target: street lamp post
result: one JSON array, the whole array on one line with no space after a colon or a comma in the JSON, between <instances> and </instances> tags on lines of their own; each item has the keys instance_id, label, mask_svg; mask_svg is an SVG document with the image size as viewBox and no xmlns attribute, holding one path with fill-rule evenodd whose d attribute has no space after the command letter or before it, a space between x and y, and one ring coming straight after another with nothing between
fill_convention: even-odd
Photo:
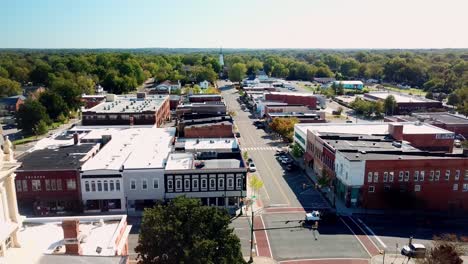
<instances>
[{"instance_id":1,"label":"street lamp post","mask_svg":"<svg viewBox=\"0 0 468 264\"><path fill-rule=\"evenodd\" d=\"M248 263L253 263L253 242L254 226L254 211L252 207L251 224L251 234L250 243L251 241L250 246L250 258Z\"/></svg>"},{"instance_id":2,"label":"street lamp post","mask_svg":"<svg viewBox=\"0 0 468 264\"><path fill-rule=\"evenodd\" d=\"M243 207L244 203L243 198L243 185L245 177L245 175L242 175L242 182L240 192L240 202L239 200L240 208L240 216L244 215L243 214Z\"/></svg>"}]
</instances>

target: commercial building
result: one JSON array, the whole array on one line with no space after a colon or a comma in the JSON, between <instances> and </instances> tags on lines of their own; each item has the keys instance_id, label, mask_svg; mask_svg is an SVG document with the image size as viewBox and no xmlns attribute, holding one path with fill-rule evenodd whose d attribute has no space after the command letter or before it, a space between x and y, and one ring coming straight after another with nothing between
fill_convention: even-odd
<instances>
[{"instance_id":1,"label":"commercial building","mask_svg":"<svg viewBox=\"0 0 468 264\"><path fill-rule=\"evenodd\" d=\"M158 200L164 200L164 169L167 158L171 150L175 132L175 128L135 127L112 131L107 138L111 138L94 157L83 164L81 171L81 193L85 212L117 212L141 210L145 207L153 206ZM99 132L94 138L98 139L102 137ZM93 140L87 135L84 140Z\"/></svg>"},{"instance_id":2,"label":"commercial building","mask_svg":"<svg viewBox=\"0 0 468 264\"><path fill-rule=\"evenodd\" d=\"M176 142L175 149L180 152L172 153L167 162L165 174L165 184L166 198L171 199L181 195L186 195L187 197L200 198L203 204L224 207L230 210L237 210L241 204L241 200L246 194L246 181L247 169L242 159L238 144L235 138L225 138L223 139L186 139Z\"/></svg>"},{"instance_id":3,"label":"commercial building","mask_svg":"<svg viewBox=\"0 0 468 264\"><path fill-rule=\"evenodd\" d=\"M99 216L61 217L26 218L23 223L23 227L18 232L18 236L21 242L21 247L11 249L4 258L5 263L22 263L39 264L62 263L72 264L91 263L122 264L129 263L128 248L128 236L132 226L127 224L127 215L103 215Z\"/></svg>"},{"instance_id":4,"label":"commercial building","mask_svg":"<svg viewBox=\"0 0 468 264\"><path fill-rule=\"evenodd\" d=\"M13 151L11 142L8 140L3 141L3 149L0 147L0 263L6 255L10 254L11 248L15 248L20 246L18 239L18 233L22 225L22 218L19 214L16 200L15 183L15 178L16 176L14 172L19 165L13 157ZM3 139L2 133L0 135Z\"/></svg>"},{"instance_id":5,"label":"commercial building","mask_svg":"<svg viewBox=\"0 0 468 264\"><path fill-rule=\"evenodd\" d=\"M183 118L184 119L188 119L205 118L219 116L226 115L227 110L226 106L224 102L219 102L211 101L213 102L193 103L183 104L178 106L176 110L176 114L179 119Z\"/></svg>"},{"instance_id":6,"label":"commercial building","mask_svg":"<svg viewBox=\"0 0 468 264\"><path fill-rule=\"evenodd\" d=\"M43 149L38 149L21 157L19 161L23 164L16 171L16 189L19 206L23 214L32 215L55 215L75 213L80 212L81 208L80 175L80 169L83 163L89 159L97 153L99 149L99 144L91 143L80 144L77 139L76 144L71 143L70 145L58 146L52 145ZM73 135L78 139L78 134Z\"/></svg>"},{"instance_id":7,"label":"commercial building","mask_svg":"<svg viewBox=\"0 0 468 264\"><path fill-rule=\"evenodd\" d=\"M362 90L364 86L364 85L362 81L334 81L333 83L337 86L342 85L344 89L355 89Z\"/></svg>"},{"instance_id":8,"label":"commercial building","mask_svg":"<svg viewBox=\"0 0 468 264\"><path fill-rule=\"evenodd\" d=\"M397 114L406 114L414 112L422 112L427 111L432 109L437 110L443 109L442 102L434 100L427 99L422 97L418 97L404 94L400 94L387 92L373 92L364 94L363 99L370 101L384 101L387 97L391 95L395 98L396 104L395 108L393 113L386 113L390 115Z\"/></svg>"},{"instance_id":9,"label":"commercial building","mask_svg":"<svg viewBox=\"0 0 468 264\"><path fill-rule=\"evenodd\" d=\"M228 115L223 116L213 117L206 118L192 119L184 119L178 120L177 126L178 132L178 137L197 138L228 138L233 137L233 124L232 117Z\"/></svg>"},{"instance_id":10,"label":"commercial building","mask_svg":"<svg viewBox=\"0 0 468 264\"><path fill-rule=\"evenodd\" d=\"M286 103L290 105L300 105L307 106L313 109L317 109L317 97L314 95L310 93L306 93L286 92L268 92L270 93L265 93L264 98L267 101L274 101Z\"/></svg>"},{"instance_id":11,"label":"commercial building","mask_svg":"<svg viewBox=\"0 0 468 264\"><path fill-rule=\"evenodd\" d=\"M147 95L144 93L139 93L136 95L118 95L108 94L106 97L106 102L101 103L89 109L82 110L82 125L140 125L155 124L159 126L170 118L170 104L168 95Z\"/></svg>"},{"instance_id":12,"label":"commercial building","mask_svg":"<svg viewBox=\"0 0 468 264\"><path fill-rule=\"evenodd\" d=\"M462 135L466 138L468 138L468 118L462 116L449 113L445 112L426 112L422 113L413 113L409 116L389 116L385 117L385 122L405 122L418 121L427 123L453 132L458 135Z\"/></svg>"},{"instance_id":13,"label":"commercial building","mask_svg":"<svg viewBox=\"0 0 468 264\"><path fill-rule=\"evenodd\" d=\"M18 111L20 106L23 104L26 99L27 98L22 95L16 95L18 96L13 96L4 98L0 98L0 116L6 116L14 114Z\"/></svg>"},{"instance_id":14,"label":"commercial building","mask_svg":"<svg viewBox=\"0 0 468 264\"><path fill-rule=\"evenodd\" d=\"M170 95L170 111L175 111L177 107L181 102L181 96L179 95Z\"/></svg>"},{"instance_id":15,"label":"commercial building","mask_svg":"<svg viewBox=\"0 0 468 264\"><path fill-rule=\"evenodd\" d=\"M300 124L295 126L295 141L300 145L305 147L305 164L314 171L318 177L331 177L336 197L344 201L347 206L374 209L392 208L397 209L413 209L443 211L462 212L468 211L468 192L468 165L468 158L464 155L451 154L454 133L425 123L406 123L368 124L328 124L306 125Z\"/></svg>"},{"instance_id":16,"label":"commercial building","mask_svg":"<svg viewBox=\"0 0 468 264\"><path fill-rule=\"evenodd\" d=\"M221 102L222 100L222 96L219 94L195 94L193 95L189 95L188 97L188 101L191 103L195 103L212 102Z\"/></svg>"},{"instance_id":17,"label":"commercial building","mask_svg":"<svg viewBox=\"0 0 468 264\"><path fill-rule=\"evenodd\" d=\"M269 123L275 118L280 117L293 117L298 118L300 123L322 123L326 122L325 117L325 112L319 112L307 106L297 105L267 105L265 108L265 117Z\"/></svg>"},{"instance_id":18,"label":"commercial building","mask_svg":"<svg viewBox=\"0 0 468 264\"><path fill-rule=\"evenodd\" d=\"M86 109L92 108L93 107L106 101L106 97L107 96L98 94L99 95L89 95L83 94L81 97L81 102L83 103L83 107Z\"/></svg>"}]
</instances>

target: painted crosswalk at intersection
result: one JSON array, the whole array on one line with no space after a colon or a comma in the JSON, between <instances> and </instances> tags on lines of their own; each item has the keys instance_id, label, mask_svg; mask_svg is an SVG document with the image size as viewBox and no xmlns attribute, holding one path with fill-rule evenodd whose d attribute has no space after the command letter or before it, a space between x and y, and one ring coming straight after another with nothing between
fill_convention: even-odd
<instances>
[{"instance_id":1,"label":"painted crosswalk at intersection","mask_svg":"<svg viewBox=\"0 0 468 264\"><path fill-rule=\"evenodd\" d=\"M242 148L242 147L240 148L244 151L273 151L278 149L275 147L246 147Z\"/></svg>"}]
</instances>

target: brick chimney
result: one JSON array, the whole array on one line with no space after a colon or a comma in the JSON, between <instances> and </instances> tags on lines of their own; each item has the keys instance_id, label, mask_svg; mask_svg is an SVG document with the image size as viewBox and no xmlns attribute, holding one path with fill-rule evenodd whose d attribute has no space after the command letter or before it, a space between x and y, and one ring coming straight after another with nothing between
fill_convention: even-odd
<instances>
[{"instance_id":1,"label":"brick chimney","mask_svg":"<svg viewBox=\"0 0 468 264\"><path fill-rule=\"evenodd\" d=\"M65 220L63 221L62 222L62 227L64 234L64 242L66 249L66 254L75 255L82 255L82 250L80 245L79 236L79 220Z\"/></svg>"},{"instance_id":2,"label":"brick chimney","mask_svg":"<svg viewBox=\"0 0 468 264\"><path fill-rule=\"evenodd\" d=\"M75 132L73 135L74 145L78 145L79 141L79 134Z\"/></svg>"},{"instance_id":3,"label":"brick chimney","mask_svg":"<svg viewBox=\"0 0 468 264\"><path fill-rule=\"evenodd\" d=\"M403 125L399 123L389 123L388 125L388 129L389 133L394 139L399 141L403 140Z\"/></svg>"}]
</instances>

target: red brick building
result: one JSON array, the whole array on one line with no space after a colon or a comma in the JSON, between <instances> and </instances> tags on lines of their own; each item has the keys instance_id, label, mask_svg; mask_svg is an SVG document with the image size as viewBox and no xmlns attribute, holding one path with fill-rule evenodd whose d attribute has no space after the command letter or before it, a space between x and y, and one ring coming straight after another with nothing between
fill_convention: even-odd
<instances>
[{"instance_id":1,"label":"red brick building","mask_svg":"<svg viewBox=\"0 0 468 264\"><path fill-rule=\"evenodd\" d=\"M143 92L136 95L122 95L118 96L110 94L107 95L106 102L99 104L94 107L87 109L82 112L82 125L150 125L155 124L159 127L166 121L170 119L170 104L168 95L152 95L147 96Z\"/></svg>"},{"instance_id":2,"label":"red brick building","mask_svg":"<svg viewBox=\"0 0 468 264\"><path fill-rule=\"evenodd\" d=\"M387 124L367 124L363 125L349 124L304 125L296 126L295 141L300 144L305 143L305 165L313 169L317 177L330 176L337 198L343 200L348 207L359 207L371 209L409 209L460 212L468 212L468 156L460 154L452 154L453 138L453 133L430 125L417 123L391 123ZM306 140L302 140L304 131L307 133Z\"/></svg>"},{"instance_id":3,"label":"red brick building","mask_svg":"<svg viewBox=\"0 0 468 264\"><path fill-rule=\"evenodd\" d=\"M232 122L225 121L223 122L203 124L189 125L184 127L184 137L187 138L233 138L233 126Z\"/></svg>"},{"instance_id":4,"label":"red brick building","mask_svg":"<svg viewBox=\"0 0 468 264\"><path fill-rule=\"evenodd\" d=\"M82 95L81 100L81 101L83 104L84 108L88 109L93 107L101 103L105 102L106 98L106 96L104 95Z\"/></svg>"},{"instance_id":5,"label":"red brick building","mask_svg":"<svg viewBox=\"0 0 468 264\"><path fill-rule=\"evenodd\" d=\"M365 93L363 99L371 101L384 101L387 97L391 95L395 98L396 104L395 108L392 113L387 114L406 114L416 112L422 112L430 110L443 109L443 105L442 102L414 96L410 95L401 94L385 92L374 92L370 93Z\"/></svg>"},{"instance_id":6,"label":"red brick building","mask_svg":"<svg viewBox=\"0 0 468 264\"><path fill-rule=\"evenodd\" d=\"M189 95L188 97L188 101L191 103L195 103L212 102L221 102L222 100L222 96L219 94L195 94L193 95Z\"/></svg>"},{"instance_id":7,"label":"red brick building","mask_svg":"<svg viewBox=\"0 0 468 264\"><path fill-rule=\"evenodd\" d=\"M96 153L98 149L98 145L92 144L78 144L76 145L37 150L22 157L19 161L23 164L16 170L16 188L19 207L22 213L40 215L58 214L67 212L80 211L81 203L80 176L79 170L82 164Z\"/></svg>"},{"instance_id":8,"label":"red brick building","mask_svg":"<svg viewBox=\"0 0 468 264\"><path fill-rule=\"evenodd\" d=\"M268 92L270 93L265 93L265 100L270 101L277 101L286 103L290 105L302 105L307 106L313 109L317 109L317 98L314 94L300 93L276 92Z\"/></svg>"}]
</instances>

